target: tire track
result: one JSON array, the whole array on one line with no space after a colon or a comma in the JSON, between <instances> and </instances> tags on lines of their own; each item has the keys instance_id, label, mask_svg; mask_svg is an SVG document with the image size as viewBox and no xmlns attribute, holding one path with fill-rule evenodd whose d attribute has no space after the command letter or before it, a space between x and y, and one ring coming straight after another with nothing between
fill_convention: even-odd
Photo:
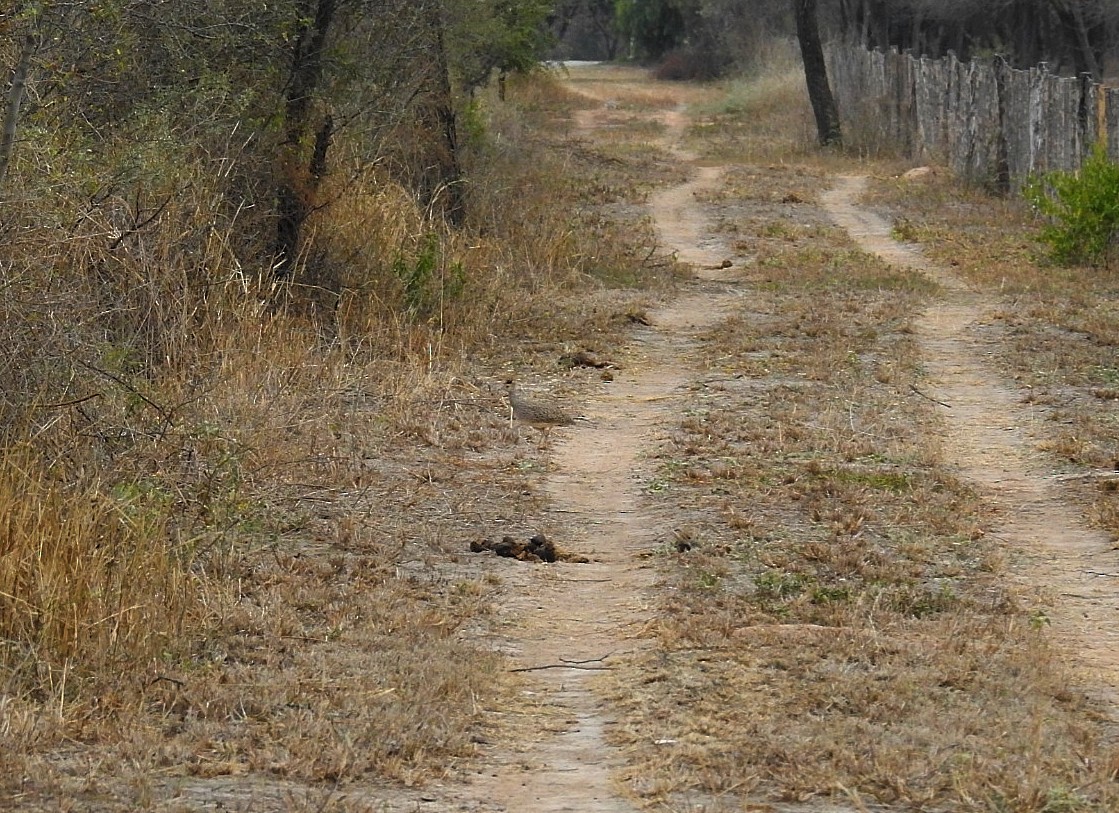
<instances>
[{"instance_id":1,"label":"tire track","mask_svg":"<svg viewBox=\"0 0 1119 813\"><path fill-rule=\"evenodd\" d=\"M1114 622L1119 606L1119 559L1107 534L1092 528L1055 479L1055 475L1037 449L1032 429L1040 415L1023 406L1021 394L1009 386L983 356L982 348L966 334L969 326L983 319L996 303L970 288L950 270L925 258L917 247L892 240L888 222L855 204L868 183L865 176L838 177L835 187L822 195L822 203L836 224L847 231L863 250L878 256L890 264L924 274L945 288L945 295L925 312L914 326L927 370L930 395L942 403L944 453L963 477L973 482L994 509L1000 523L992 532L1024 561L1011 576L1054 597L1049 617L1055 640L1076 657L1079 682L1111 707L1111 717L1119 721L1119 631Z\"/></svg>"},{"instance_id":2,"label":"tire track","mask_svg":"<svg viewBox=\"0 0 1119 813\"><path fill-rule=\"evenodd\" d=\"M725 284L732 280L703 272L673 303L648 313L652 326L635 332L625 366L605 392L588 400L583 410L592 426L554 430L553 469L545 484L554 515L574 534L564 546L593 559L590 565L557 564L537 572L520 597L505 612L517 621L510 640L515 667L531 670L527 690L560 711L554 731L515 759L502 759L490 774L475 781L476 791L497 809L530 813L632 813L636 810L612 777L623 762L606 742L612 716L596 690L597 666L605 667L642 646L639 634L649 620L647 596L656 574L638 555L660 544L663 521L643 504L641 485L653 475L644 453L656 445L661 430L681 408L684 387L701 373L689 361L694 333L722 320L738 295ZM720 242L706 240L711 228L695 197L722 181L719 167L697 168L687 183L650 195L649 206L661 245L698 267L719 265L726 256ZM676 146L686 121L680 108L661 115L668 126L664 146L685 162L692 158ZM584 112L580 126L593 133L595 116Z\"/></svg>"}]
</instances>

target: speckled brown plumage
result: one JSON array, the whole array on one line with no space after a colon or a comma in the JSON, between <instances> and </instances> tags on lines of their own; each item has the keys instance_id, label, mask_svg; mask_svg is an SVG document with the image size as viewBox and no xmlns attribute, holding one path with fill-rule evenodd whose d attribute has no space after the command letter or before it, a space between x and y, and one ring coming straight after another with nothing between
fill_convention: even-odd
<instances>
[{"instance_id":1,"label":"speckled brown plumage","mask_svg":"<svg viewBox=\"0 0 1119 813\"><path fill-rule=\"evenodd\" d=\"M533 426L544 431L555 426L571 425L576 421L556 404L542 399L527 399L518 392L515 381L509 379L506 383L509 401L514 419Z\"/></svg>"}]
</instances>

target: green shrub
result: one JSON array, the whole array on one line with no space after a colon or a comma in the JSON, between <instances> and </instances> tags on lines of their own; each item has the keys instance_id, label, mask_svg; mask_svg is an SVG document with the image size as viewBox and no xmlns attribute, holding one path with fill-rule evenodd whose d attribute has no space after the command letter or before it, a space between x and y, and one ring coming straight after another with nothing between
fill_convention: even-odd
<instances>
[{"instance_id":1,"label":"green shrub","mask_svg":"<svg viewBox=\"0 0 1119 813\"><path fill-rule=\"evenodd\" d=\"M435 319L441 327L444 304L461 296L465 283L465 270L461 261L450 261L445 257L439 237L433 233L428 233L421 241L417 254L412 259L400 254L393 262L393 272L403 285L403 296L406 313L414 321Z\"/></svg>"},{"instance_id":2,"label":"green shrub","mask_svg":"<svg viewBox=\"0 0 1119 813\"><path fill-rule=\"evenodd\" d=\"M1029 180L1022 194L1048 222L1041 229L1039 240L1048 246L1051 258L1059 264L1072 265L1079 264L1102 265L1107 262L1112 243L1119 229L1119 166L1109 159L1103 147L1097 147L1078 172L1055 172Z\"/></svg>"}]
</instances>

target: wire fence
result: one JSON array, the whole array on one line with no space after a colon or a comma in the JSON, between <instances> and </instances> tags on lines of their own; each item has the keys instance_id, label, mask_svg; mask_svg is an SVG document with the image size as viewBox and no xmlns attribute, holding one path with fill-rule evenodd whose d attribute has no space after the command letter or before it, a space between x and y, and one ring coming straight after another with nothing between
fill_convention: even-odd
<instances>
[{"instance_id":1,"label":"wire fence","mask_svg":"<svg viewBox=\"0 0 1119 813\"><path fill-rule=\"evenodd\" d=\"M953 55L938 59L835 43L826 50L829 73L843 125L845 141L870 153L890 149L921 161L943 163L960 176L1002 191L1017 192L1033 173L1077 169L1096 143L1105 145L1112 160L1119 160L1119 90L1096 83L1087 76L1071 78L1052 75L1044 64L1028 70L1015 70L1000 58L962 62Z\"/></svg>"}]
</instances>

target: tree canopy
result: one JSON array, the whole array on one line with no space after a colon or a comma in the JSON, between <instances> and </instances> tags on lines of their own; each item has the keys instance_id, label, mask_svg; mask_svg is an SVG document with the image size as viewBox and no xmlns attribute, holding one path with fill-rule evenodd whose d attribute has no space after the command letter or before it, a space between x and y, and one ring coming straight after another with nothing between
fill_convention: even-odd
<instances>
[{"instance_id":1,"label":"tree canopy","mask_svg":"<svg viewBox=\"0 0 1119 813\"><path fill-rule=\"evenodd\" d=\"M52 186L56 193L69 187L74 199L102 200L123 193L134 199L175 195L202 161L221 162L220 196L231 216L272 219L277 227L249 230L272 240L247 240L243 251L276 255L277 268L285 272L302 249L300 234L305 221L323 204L318 191L341 142L348 160L388 162L428 205L462 206L461 199L444 193L459 183L455 115L459 100L498 71L526 71L536 64L545 46L548 5L540 0L219 0L24 0L0 15L0 61L9 77L0 147L0 196Z\"/></svg>"},{"instance_id":2,"label":"tree canopy","mask_svg":"<svg viewBox=\"0 0 1119 813\"><path fill-rule=\"evenodd\" d=\"M1044 62L1065 73L1087 72L1102 78L1112 57L1119 28L1119 5L1111 0L997 0L993 3L976 0L821 0L818 10L823 39L840 36L874 48L894 47L938 58L950 50L961 58L998 54L1020 68ZM766 40L775 36L790 38L795 35L794 5L787 0L558 0L548 18L559 43L552 53L561 57L611 59L619 56L659 62L672 54L705 55L707 63L738 70L752 70L763 53Z\"/></svg>"}]
</instances>

